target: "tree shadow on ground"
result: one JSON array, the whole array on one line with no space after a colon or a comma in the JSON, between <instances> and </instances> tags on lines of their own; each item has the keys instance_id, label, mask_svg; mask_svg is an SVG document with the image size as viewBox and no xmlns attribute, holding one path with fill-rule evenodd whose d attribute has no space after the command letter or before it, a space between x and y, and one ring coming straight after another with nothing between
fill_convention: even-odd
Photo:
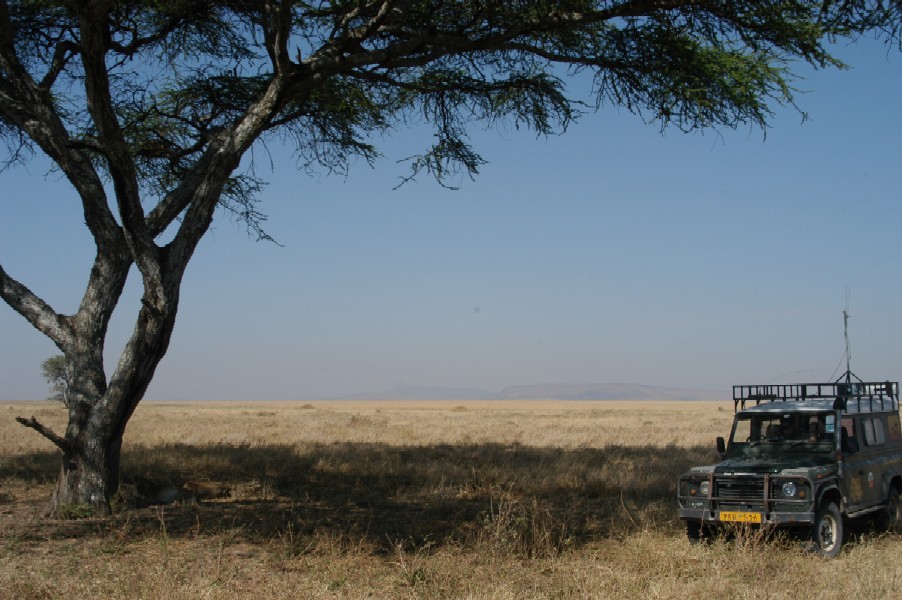
<instances>
[{"instance_id":1,"label":"tree shadow on ground","mask_svg":"<svg viewBox=\"0 0 902 600\"><path fill-rule=\"evenodd\" d=\"M644 527L678 528L674 492L677 475L693 464L712 462L712 448L693 447L611 446L603 448L560 449L498 444L411 446L351 443L337 443L300 447L284 445L252 446L210 445L131 446L123 453L122 482L146 490L156 486L179 485L187 480L221 481L232 489L231 497L212 501L126 509L107 519L62 520L32 519L17 526L19 538L78 537L127 531L130 537L165 531L170 538L225 533L255 543L287 535L303 538L317 536L358 541L389 552L399 544L415 546L472 543L477 540L520 544L526 553L580 544L594 538L616 536ZM50 452L6 458L0 465L0 480L46 490L49 498L58 468L59 457Z\"/></svg>"}]
</instances>

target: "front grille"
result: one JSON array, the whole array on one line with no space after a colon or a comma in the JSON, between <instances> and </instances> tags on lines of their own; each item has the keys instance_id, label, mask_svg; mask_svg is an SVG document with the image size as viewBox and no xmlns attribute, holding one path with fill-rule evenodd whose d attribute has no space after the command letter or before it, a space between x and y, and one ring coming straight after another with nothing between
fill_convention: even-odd
<instances>
[{"instance_id":1,"label":"front grille","mask_svg":"<svg viewBox=\"0 0 902 600\"><path fill-rule=\"evenodd\" d=\"M716 482L715 495L723 502L762 502L765 496L764 491L765 482L763 478L753 477L732 477L730 478L717 478Z\"/></svg>"}]
</instances>

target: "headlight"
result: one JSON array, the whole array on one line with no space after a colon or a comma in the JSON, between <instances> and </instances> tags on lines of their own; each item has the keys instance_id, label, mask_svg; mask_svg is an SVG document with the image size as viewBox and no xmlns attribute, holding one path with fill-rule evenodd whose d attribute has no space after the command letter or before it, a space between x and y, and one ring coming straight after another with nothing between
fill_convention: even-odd
<instances>
[{"instance_id":1,"label":"headlight","mask_svg":"<svg viewBox=\"0 0 902 600\"><path fill-rule=\"evenodd\" d=\"M782 484L781 490L784 497L790 498L795 497L797 491L797 487L795 483L791 481L787 481Z\"/></svg>"},{"instance_id":2,"label":"headlight","mask_svg":"<svg viewBox=\"0 0 902 600\"><path fill-rule=\"evenodd\" d=\"M708 480L698 481L700 480L687 479L682 482L684 496L685 495L696 497L708 497L709 485Z\"/></svg>"},{"instance_id":3,"label":"headlight","mask_svg":"<svg viewBox=\"0 0 902 600\"><path fill-rule=\"evenodd\" d=\"M681 479L680 486L681 506L686 508L699 509L705 508L709 501L708 498L710 485L707 480L700 480L693 477L688 477Z\"/></svg>"}]
</instances>

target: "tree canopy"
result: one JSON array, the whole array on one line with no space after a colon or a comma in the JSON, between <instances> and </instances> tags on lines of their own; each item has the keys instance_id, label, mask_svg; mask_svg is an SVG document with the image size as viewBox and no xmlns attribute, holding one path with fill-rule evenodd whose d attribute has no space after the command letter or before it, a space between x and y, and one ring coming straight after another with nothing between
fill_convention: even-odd
<instances>
[{"instance_id":1,"label":"tree canopy","mask_svg":"<svg viewBox=\"0 0 902 600\"><path fill-rule=\"evenodd\" d=\"M168 347L177 312L180 286L187 264L219 208L233 213L265 240L264 215L257 205L262 182L241 160L255 144L271 142L291 146L301 167L343 172L354 159L375 160L377 134L416 123L433 128L435 143L410 159L410 178L425 173L445 182L455 173L476 174L484 161L467 139L469 124L504 121L545 134L564 129L583 112L610 106L621 106L649 122L686 131L749 124L765 127L777 105L795 105L793 68L800 62L819 67L841 66L828 52L832 40L872 33L896 44L902 24L902 2L858 0L836 2L699 0L349 0L309 2L282 0L95 0L0 0L0 134L7 147L2 166L14 169L36 152L46 155L71 186L97 251L80 306L71 316L56 311L0 265L0 297L61 349L70 375L67 432L61 436L33 419L20 419L59 447L64 457L55 503L85 503L104 513L117 482L122 433ZM132 337L109 378L102 362L106 331L132 266L136 266L144 289ZM566 83L575 75L592 83L590 97L571 98Z\"/></svg>"},{"instance_id":2,"label":"tree canopy","mask_svg":"<svg viewBox=\"0 0 902 600\"><path fill-rule=\"evenodd\" d=\"M837 64L824 46L832 37L877 30L897 37L899 3L849 2L597 1L475 1L213 2L205 0L168 0L160 2L5 2L0 15L4 81L3 131L12 145L10 158L21 158L26 141L36 144L59 164L62 153L90 158L95 175L110 179L133 210L140 196L152 210L144 226L153 237L192 204L188 191L204 171L226 168L213 155L227 163L257 140L272 135L287 137L302 163L342 170L354 155L372 159L377 153L368 136L403 122L422 120L436 128L435 144L411 162L414 172L426 171L441 178L458 167L475 174L482 160L467 143L466 123L506 119L545 134L569 123L584 105L566 95L563 76L586 71L594 80L594 106L619 105L661 125L688 130L712 126L765 125L774 104L793 103L792 62L802 60L819 67ZM247 174L230 177L217 200L256 227L261 217L251 202L260 182ZM55 128L27 126L48 120L47 110L56 118Z\"/></svg>"}]
</instances>

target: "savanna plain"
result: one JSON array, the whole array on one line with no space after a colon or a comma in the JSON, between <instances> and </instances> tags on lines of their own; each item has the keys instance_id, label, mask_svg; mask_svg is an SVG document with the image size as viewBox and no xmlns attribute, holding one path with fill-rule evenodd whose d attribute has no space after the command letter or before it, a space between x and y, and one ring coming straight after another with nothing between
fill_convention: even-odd
<instances>
[{"instance_id":1,"label":"savanna plain","mask_svg":"<svg viewBox=\"0 0 902 600\"><path fill-rule=\"evenodd\" d=\"M42 437L14 422L14 416L32 416L61 432L66 427L63 407L47 402L0 402L0 596L19 599L127 598L131 599L438 598L496 599L643 598L892 598L902 591L902 538L858 525L838 559L826 560L811 553L797 537L741 529L705 545L689 545L674 499L677 476L691 465L715 462L714 438L729 433L733 404L724 402L474 402L450 402L142 403L127 428L122 461L122 489L110 518L49 519L42 515L58 475L59 455ZM152 506L136 505L133 495L191 480L217 482L231 489L229 497Z\"/></svg>"}]
</instances>

